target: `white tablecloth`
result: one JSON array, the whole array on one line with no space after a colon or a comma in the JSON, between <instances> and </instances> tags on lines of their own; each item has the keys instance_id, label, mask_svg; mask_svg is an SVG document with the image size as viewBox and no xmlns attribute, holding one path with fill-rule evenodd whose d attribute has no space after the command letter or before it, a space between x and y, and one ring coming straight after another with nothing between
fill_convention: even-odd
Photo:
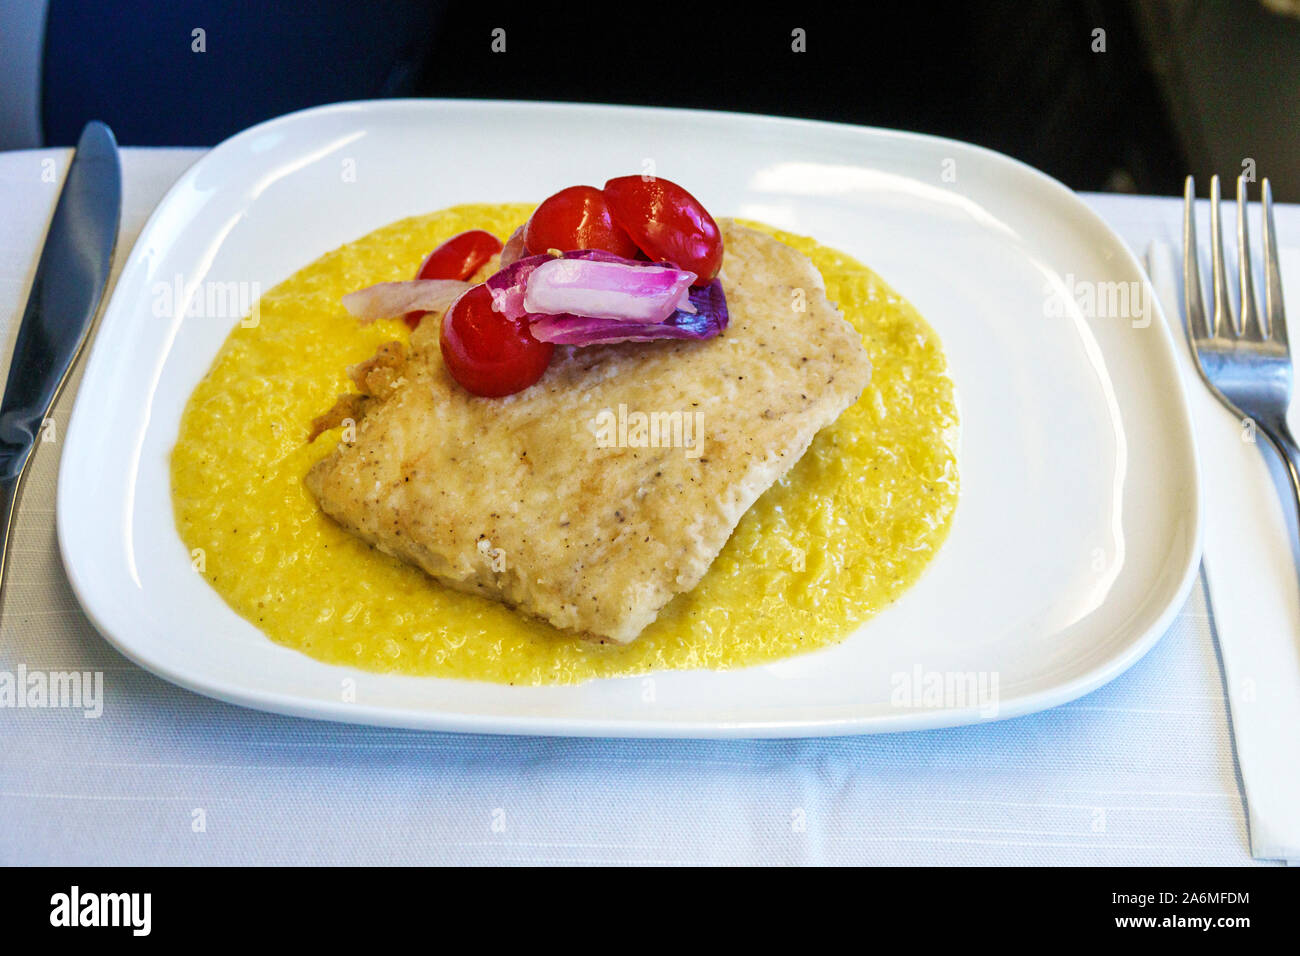
<instances>
[{"instance_id":1,"label":"white tablecloth","mask_svg":"<svg viewBox=\"0 0 1300 956\"><path fill-rule=\"evenodd\" d=\"M444 735L318 723L244 710L180 690L129 663L100 638L79 610L57 555L53 509L59 450L77 385L75 377L56 408L54 441L40 444L20 503L0 630L0 670L103 671L103 716L89 720L78 710L0 708L0 863L84 864L387 863L622 863L1241 864L1252 863L1220 665L1201 584L1162 640L1146 658L1113 683L1081 700L1037 715L966 728L874 737L754 742L617 741ZM0 370L5 368L68 157L64 150L0 154ZM119 267L152 208L198 151L124 150L125 205L117 256ZM1096 196L1087 198L1140 253L1157 236L1178 245L1179 204L1173 200ZM1283 244L1300 245L1300 207L1278 211ZM51 159L57 166L56 183L41 176Z\"/></svg>"}]
</instances>

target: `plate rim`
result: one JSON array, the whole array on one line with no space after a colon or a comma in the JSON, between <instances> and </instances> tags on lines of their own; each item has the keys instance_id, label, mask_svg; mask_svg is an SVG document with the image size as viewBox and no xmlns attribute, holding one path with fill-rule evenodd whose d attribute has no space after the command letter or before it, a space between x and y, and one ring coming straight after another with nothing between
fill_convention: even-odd
<instances>
[{"instance_id":1,"label":"plate rim","mask_svg":"<svg viewBox=\"0 0 1300 956\"><path fill-rule=\"evenodd\" d=\"M184 672L151 658L117 635L99 615L71 541L76 532L69 524L75 493L69 453L79 435L91 398L81 386L98 364L96 328L72 411L58 469L56 492L56 529L60 555L71 588L88 620L108 643L136 665L186 690L242 707L291 716L364 725L462 733L615 738L746 739L860 735L932 729L1013 719L1071 702L1116 679L1150 651L1169 628L1199 575L1205 523L1202 471L1185 379L1178 365L1173 331L1158 296L1150 299L1176 384L1174 403L1181 415L1178 422L1163 422L1162 427L1176 426L1191 452L1193 468L1186 478L1192 527L1181 576L1164 608L1141 633L1111 656L1068 681L999 702L996 717L983 716L977 707L900 710L896 713L826 718L763 720L670 720L504 715L445 710L416 711L404 707L327 702L282 692L270 694ZM1079 218L1102 230L1122 253L1121 258L1149 286L1150 280L1135 253L1113 228L1074 191L1043 171L999 151L951 138L901 130L812 119L718 110L532 100L445 98L398 98L346 101L305 108L274 117L240 131L203 153L176 179L149 214L117 274L99 315L101 323L116 301L124 274L142 257L142 243L165 214L174 196L244 140L312 116L346 112L399 111L413 107L472 111L486 106L542 111L714 118L763 126L871 134L895 142L950 144L1008 166L1057 193ZM356 670L336 664L341 674Z\"/></svg>"}]
</instances>

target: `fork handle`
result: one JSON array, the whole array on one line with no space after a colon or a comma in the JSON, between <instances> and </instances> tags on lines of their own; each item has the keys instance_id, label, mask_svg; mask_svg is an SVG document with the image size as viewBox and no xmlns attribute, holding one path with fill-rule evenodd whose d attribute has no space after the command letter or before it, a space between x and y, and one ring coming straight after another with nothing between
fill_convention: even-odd
<instances>
[{"instance_id":1,"label":"fork handle","mask_svg":"<svg viewBox=\"0 0 1300 956\"><path fill-rule=\"evenodd\" d=\"M1284 415L1279 415L1273 421L1259 422L1259 430L1263 432L1280 456L1291 485L1296 511L1297 522L1300 523L1300 450L1288 426Z\"/></svg>"}]
</instances>

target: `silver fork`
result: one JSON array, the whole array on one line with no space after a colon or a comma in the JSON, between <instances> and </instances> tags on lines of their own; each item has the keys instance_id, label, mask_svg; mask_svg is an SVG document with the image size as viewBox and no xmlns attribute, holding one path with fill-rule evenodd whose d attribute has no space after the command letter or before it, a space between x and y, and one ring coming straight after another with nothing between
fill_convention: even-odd
<instances>
[{"instance_id":1,"label":"silver fork","mask_svg":"<svg viewBox=\"0 0 1300 956\"><path fill-rule=\"evenodd\" d=\"M1268 178L1262 181L1264 276L1264 309L1261 315L1255 295L1247 220L1247 190L1244 176L1237 180L1237 206L1239 315L1235 314L1230 300L1222 239L1219 177L1211 178L1210 201L1213 314L1211 323L1207 323L1199 265L1195 221L1195 193L1193 177L1188 176L1185 184L1184 242L1184 283L1188 339L1201 377L1220 402L1233 412L1246 428L1263 434L1278 452L1289 476L1298 517L1300 513L1300 452L1286 422L1293 375L1285 322L1271 192Z\"/></svg>"}]
</instances>

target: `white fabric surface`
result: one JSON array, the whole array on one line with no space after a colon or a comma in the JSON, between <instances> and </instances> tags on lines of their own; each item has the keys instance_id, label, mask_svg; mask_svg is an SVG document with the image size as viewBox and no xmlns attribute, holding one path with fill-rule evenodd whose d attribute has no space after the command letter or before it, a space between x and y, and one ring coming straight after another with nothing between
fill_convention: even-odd
<instances>
[{"instance_id":1,"label":"white fabric surface","mask_svg":"<svg viewBox=\"0 0 1300 956\"><path fill-rule=\"evenodd\" d=\"M84 864L385 863L592 863L1250 864L1244 799L1229 727L1223 677L1200 584L1168 632L1148 657L1108 686L1072 704L1012 721L902 735L764 742L615 741L461 736L333 725L252 712L185 692L130 664L101 640L79 610L57 556L53 517L57 460L76 378L55 409L56 437L38 448L20 505L0 630L0 669L103 670L105 709L97 720L73 710L0 709L0 863ZM7 359L59 186L41 181L42 160L55 159L61 180L69 154L55 150L0 155L0 365ZM158 198L198 153L180 150L126 150L124 216L119 265ZM1177 206L1166 201L1095 197L1096 206L1140 252L1152 238L1176 238ZM1279 223L1285 244L1300 245L1300 209L1288 208Z\"/></svg>"}]
</instances>

